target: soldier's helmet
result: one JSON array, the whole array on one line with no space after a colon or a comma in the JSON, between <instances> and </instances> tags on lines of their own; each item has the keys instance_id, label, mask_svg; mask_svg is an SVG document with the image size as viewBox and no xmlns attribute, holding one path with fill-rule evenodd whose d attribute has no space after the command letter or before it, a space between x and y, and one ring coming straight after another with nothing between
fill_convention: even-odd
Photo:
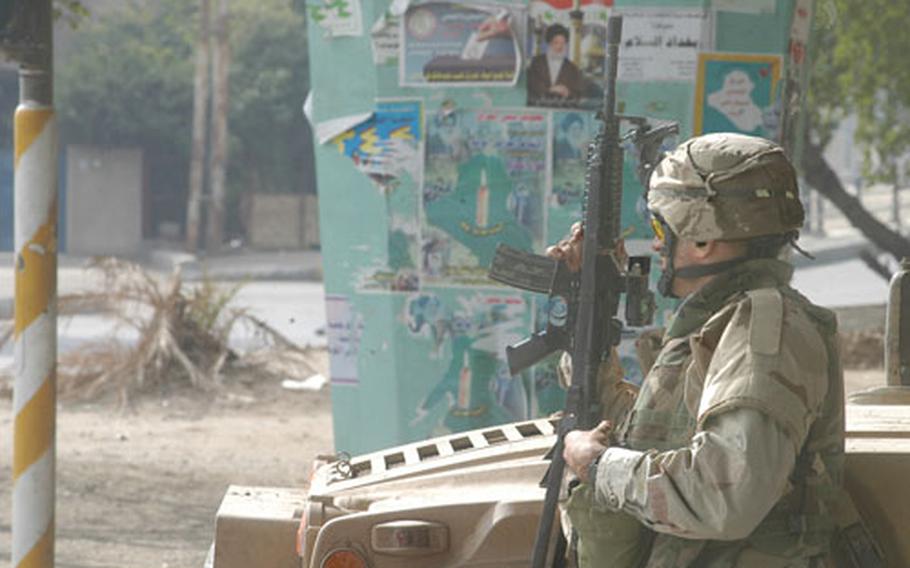
<instances>
[{"instance_id":1,"label":"soldier's helmet","mask_svg":"<svg viewBox=\"0 0 910 568\"><path fill-rule=\"evenodd\" d=\"M665 156L655 169L650 179L647 197L649 210L661 218L677 237L695 241L748 239L765 236L790 234L800 229L804 221L804 212L799 196L795 170L780 146L763 138L731 133L713 133L690 139Z\"/></svg>"}]
</instances>

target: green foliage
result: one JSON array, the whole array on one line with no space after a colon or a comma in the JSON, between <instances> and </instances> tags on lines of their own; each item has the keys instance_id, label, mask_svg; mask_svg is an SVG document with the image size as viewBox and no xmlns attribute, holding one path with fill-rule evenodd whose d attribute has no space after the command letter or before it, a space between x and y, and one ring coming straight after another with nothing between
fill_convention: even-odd
<instances>
[{"instance_id":1,"label":"green foliage","mask_svg":"<svg viewBox=\"0 0 910 568\"><path fill-rule=\"evenodd\" d=\"M847 115L855 113L859 119L856 140L866 155L866 172L871 180L892 183L909 174L910 163L903 159L910 151L910 69L906 58L910 51L910 36L905 28L910 19L910 2L895 2L891 0L822 0L817 2L818 12L810 97L814 132L822 143L827 142L837 123Z\"/></svg>"},{"instance_id":2,"label":"green foliage","mask_svg":"<svg viewBox=\"0 0 910 568\"><path fill-rule=\"evenodd\" d=\"M195 37L198 29L198 2L185 0L158 0L125 3L88 20L74 33L72 44L57 62L57 108L64 142L106 145L136 146L144 148L151 192L170 195L171 208L181 210L169 218L181 220L187 184L191 139ZM235 197L243 191L300 191L300 157L305 145L305 127L301 107L308 85L307 52L304 17L288 0L231 0L231 36L229 193Z\"/></svg>"},{"instance_id":3,"label":"green foliage","mask_svg":"<svg viewBox=\"0 0 910 568\"><path fill-rule=\"evenodd\" d=\"M253 191L300 191L302 158L307 137L302 109L303 99L308 88L307 43L303 15L293 10L287 0L263 0L239 2L235 1L235 16L232 22L231 112L230 125L232 136L231 179L236 181L232 190L237 191L237 181L246 189Z\"/></svg>"},{"instance_id":4,"label":"green foliage","mask_svg":"<svg viewBox=\"0 0 910 568\"><path fill-rule=\"evenodd\" d=\"M188 133L184 132L191 117L193 58L192 42L194 13L191 4L182 0L160 0L153 3L134 4L93 20L77 32L67 53L62 54L57 66L58 114L68 136L79 141L103 144L139 145L149 148L167 147L188 148Z\"/></svg>"},{"instance_id":5,"label":"green foliage","mask_svg":"<svg viewBox=\"0 0 910 568\"><path fill-rule=\"evenodd\" d=\"M158 0L154 2L131 2L112 10L97 14L74 31L69 48L59 55L56 65L56 102L63 142L115 146L134 146L143 148L151 192L166 195L181 192L173 202L178 204L187 178L192 118L193 47L195 14L193 3L182 0Z\"/></svg>"},{"instance_id":6,"label":"green foliage","mask_svg":"<svg viewBox=\"0 0 910 568\"><path fill-rule=\"evenodd\" d=\"M236 314L229 309L229 305L233 303L244 283L242 282L231 285L224 285L215 281L211 276L205 273L200 283L186 291L185 317L192 321L199 329L209 334L229 336ZM224 325L229 323L228 329L221 329Z\"/></svg>"},{"instance_id":7,"label":"green foliage","mask_svg":"<svg viewBox=\"0 0 910 568\"><path fill-rule=\"evenodd\" d=\"M54 18L57 20L62 20L68 23L72 28L76 28L89 17L90 13L84 4L82 0L54 0L53 4Z\"/></svg>"}]
</instances>

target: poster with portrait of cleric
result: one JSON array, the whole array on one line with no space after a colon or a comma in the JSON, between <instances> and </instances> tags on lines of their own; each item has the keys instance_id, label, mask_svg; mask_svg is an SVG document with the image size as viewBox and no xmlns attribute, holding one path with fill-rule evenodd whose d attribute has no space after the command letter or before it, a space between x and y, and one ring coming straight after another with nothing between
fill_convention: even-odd
<instances>
[{"instance_id":1,"label":"poster with portrait of cleric","mask_svg":"<svg viewBox=\"0 0 910 568\"><path fill-rule=\"evenodd\" d=\"M421 261L424 278L431 284L495 286L486 276L497 246L501 243L526 251L541 251L544 240L544 192L546 183L548 122L545 114L525 109L464 110L442 108L427 116L425 163L422 203L423 220Z\"/></svg>"},{"instance_id":2,"label":"poster with portrait of cleric","mask_svg":"<svg viewBox=\"0 0 910 568\"><path fill-rule=\"evenodd\" d=\"M592 112L572 110L552 112L551 151L552 160L550 192L547 197L547 230L548 240L553 241L567 234L571 225L581 219L585 177L587 166L588 146L602 125Z\"/></svg>"},{"instance_id":3,"label":"poster with portrait of cleric","mask_svg":"<svg viewBox=\"0 0 910 568\"><path fill-rule=\"evenodd\" d=\"M500 86L513 86L517 81L521 65L521 52L518 38L523 36L524 12L515 6L495 3L467 4L460 2L444 2L432 1L410 5L401 20L401 54L399 58L399 81L402 86L469 86L473 85Z\"/></svg>"},{"instance_id":4,"label":"poster with portrait of cleric","mask_svg":"<svg viewBox=\"0 0 910 568\"><path fill-rule=\"evenodd\" d=\"M602 103L606 58L605 44L606 38L606 25L612 0L532 0L529 6L526 46L527 59L526 72L528 106L537 106L559 108L598 109Z\"/></svg>"},{"instance_id":5,"label":"poster with portrait of cleric","mask_svg":"<svg viewBox=\"0 0 910 568\"><path fill-rule=\"evenodd\" d=\"M552 160L550 189L546 196L546 225L548 242L554 242L568 233L572 224L582 219L588 146L602 126L602 122L596 119L593 112L567 110L552 112L551 150ZM625 144L622 177L621 237L625 239L650 239L652 235L644 197L644 191L637 177L637 158L630 144ZM627 123L623 121L623 128L627 128Z\"/></svg>"}]
</instances>

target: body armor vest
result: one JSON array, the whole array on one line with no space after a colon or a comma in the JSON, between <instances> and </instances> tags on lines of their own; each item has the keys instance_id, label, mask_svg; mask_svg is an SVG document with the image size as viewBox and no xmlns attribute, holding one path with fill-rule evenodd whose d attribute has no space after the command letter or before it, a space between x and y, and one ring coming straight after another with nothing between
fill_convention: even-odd
<instances>
[{"instance_id":1,"label":"body armor vest","mask_svg":"<svg viewBox=\"0 0 910 568\"><path fill-rule=\"evenodd\" d=\"M814 559L827 552L834 528L827 514L826 500L836 499L843 466L843 382L837 349L835 317L831 312L815 306L787 285L793 269L781 261L762 259L748 262L718 277L682 304L668 327L663 346L643 383L635 404L617 433L619 445L632 449L665 451L687 446L698 431L705 375L716 341L725 330L736 307L756 290L779 294L784 318L798 312L804 314L823 340L829 363L827 392L819 408L808 408L805 438L790 479L790 488L748 538L740 541L705 541L686 539L662 533L655 534L646 568L799 567L813 565ZM782 401L781 407L800 405L798 401ZM786 416L770 414L781 423L787 423ZM725 406L724 411L738 407L733 403Z\"/></svg>"}]
</instances>

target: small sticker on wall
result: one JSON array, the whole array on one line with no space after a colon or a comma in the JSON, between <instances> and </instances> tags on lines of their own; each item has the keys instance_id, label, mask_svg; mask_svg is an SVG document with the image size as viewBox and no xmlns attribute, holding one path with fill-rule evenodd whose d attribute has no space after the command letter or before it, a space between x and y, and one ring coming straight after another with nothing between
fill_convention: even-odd
<instances>
[{"instance_id":1,"label":"small sticker on wall","mask_svg":"<svg viewBox=\"0 0 910 568\"><path fill-rule=\"evenodd\" d=\"M329 37L354 36L363 35L362 10L360 0L309 0L308 5L308 16L320 27L324 30Z\"/></svg>"},{"instance_id":2,"label":"small sticker on wall","mask_svg":"<svg viewBox=\"0 0 910 568\"><path fill-rule=\"evenodd\" d=\"M388 13L384 13L375 23L372 27L370 37L374 64L379 65L384 65L398 60L400 48L400 18Z\"/></svg>"},{"instance_id":3,"label":"small sticker on wall","mask_svg":"<svg viewBox=\"0 0 910 568\"><path fill-rule=\"evenodd\" d=\"M362 335L364 324L362 316L353 310L348 296L331 294L326 296L326 314L327 320L331 383L335 385L355 386L359 385L358 364L358 357L360 349L360 339Z\"/></svg>"}]
</instances>

